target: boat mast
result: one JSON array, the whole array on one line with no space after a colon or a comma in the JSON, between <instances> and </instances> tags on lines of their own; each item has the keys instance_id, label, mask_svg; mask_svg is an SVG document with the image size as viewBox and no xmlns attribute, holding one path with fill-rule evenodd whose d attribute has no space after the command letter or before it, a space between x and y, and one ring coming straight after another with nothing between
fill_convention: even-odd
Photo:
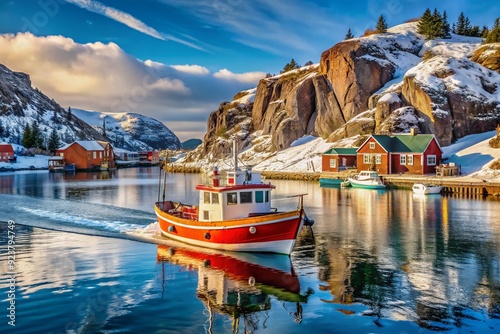
<instances>
[{"instance_id":1,"label":"boat mast","mask_svg":"<svg viewBox=\"0 0 500 334\"><path fill-rule=\"evenodd\" d=\"M236 185L236 181L237 173L236 175L238 168L238 157L237 146L236 139L234 139L233 142L233 146L234 164L235 179L235 183Z\"/></svg>"}]
</instances>

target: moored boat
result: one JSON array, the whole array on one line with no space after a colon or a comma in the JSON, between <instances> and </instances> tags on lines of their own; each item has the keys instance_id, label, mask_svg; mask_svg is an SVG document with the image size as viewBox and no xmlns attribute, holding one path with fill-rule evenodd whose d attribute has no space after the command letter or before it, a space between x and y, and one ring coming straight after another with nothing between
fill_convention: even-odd
<instances>
[{"instance_id":1,"label":"moored boat","mask_svg":"<svg viewBox=\"0 0 500 334\"><path fill-rule=\"evenodd\" d=\"M361 172L353 176L347 178L351 186L355 188L376 189L383 189L387 187L382 181L380 177L377 172L373 171L361 171Z\"/></svg>"},{"instance_id":2,"label":"moored boat","mask_svg":"<svg viewBox=\"0 0 500 334\"><path fill-rule=\"evenodd\" d=\"M307 218L303 208L303 194L297 196L300 202L296 210L281 212L271 206L271 192L276 186L262 181L260 173L248 170L244 171L238 169L235 152L234 170L221 173L215 167L210 183L199 184L196 188L199 192L199 205L186 204L165 199L165 187L163 191L163 200L155 203L155 211L162 234L169 238L202 247L232 251L282 253L280 254L290 254L295 243L298 232L304 224L312 226L312 221Z\"/></svg>"},{"instance_id":3,"label":"moored boat","mask_svg":"<svg viewBox=\"0 0 500 334\"><path fill-rule=\"evenodd\" d=\"M326 177L322 178L319 178L320 187L321 186L332 187L336 187L340 186L344 179L336 178L331 178Z\"/></svg>"},{"instance_id":4,"label":"moored boat","mask_svg":"<svg viewBox=\"0 0 500 334\"><path fill-rule=\"evenodd\" d=\"M423 195L432 194L438 194L442 191L442 186L435 185L431 184L415 183L412 188L413 192L416 194L425 194Z\"/></svg>"}]
</instances>

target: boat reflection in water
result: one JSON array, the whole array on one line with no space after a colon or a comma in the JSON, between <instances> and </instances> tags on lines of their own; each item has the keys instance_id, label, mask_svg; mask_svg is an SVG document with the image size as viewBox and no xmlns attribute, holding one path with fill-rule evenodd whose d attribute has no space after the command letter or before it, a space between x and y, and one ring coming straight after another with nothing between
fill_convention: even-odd
<instances>
[{"instance_id":1,"label":"boat reflection in water","mask_svg":"<svg viewBox=\"0 0 500 334\"><path fill-rule=\"evenodd\" d=\"M280 301L295 303L296 311L290 312L296 322L302 322L302 308L300 304L306 302L311 291L301 295L299 280L293 269L290 257L285 255L237 252L233 253L193 248L175 247L159 245L157 252L157 260L198 270L198 277L197 296L209 311L210 326L212 324L215 311L223 315L229 315L232 319L233 333L237 333L240 326L240 320L243 319L243 333L250 333L259 328L260 316L264 317L263 322L267 320L268 315L265 311L271 309L271 295Z\"/></svg>"}]
</instances>

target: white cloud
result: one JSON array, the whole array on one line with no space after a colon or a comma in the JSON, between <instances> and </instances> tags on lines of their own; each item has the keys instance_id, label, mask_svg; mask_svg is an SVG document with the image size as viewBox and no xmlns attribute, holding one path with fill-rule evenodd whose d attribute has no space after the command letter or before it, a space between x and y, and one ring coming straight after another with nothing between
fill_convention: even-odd
<instances>
[{"instance_id":1,"label":"white cloud","mask_svg":"<svg viewBox=\"0 0 500 334\"><path fill-rule=\"evenodd\" d=\"M222 69L215 73L214 72L214 77L217 78L224 80L234 81L238 81L244 83L253 83L265 77L266 73L262 72L250 72L239 74L233 73L230 71L226 69Z\"/></svg>"},{"instance_id":2,"label":"white cloud","mask_svg":"<svg viewBox=\"0 0 500 334\"><path fill-rule=\"evenodd\" d=\"M12 70L29 74L33 85L65 107L70 106L76 108L106 112L134 112L150 116L163 122L176 133L175 124L183 124L182 133L198 132L200 124L206 125L209 113L217 109L221 102L231 100L239 91L254 87L265 74L258 72L235 74L226 69L213 74L205 67L198 65L168 65L150 60L142 61L126 53L115 43L99 43L77 44L72 39L61 36L38 37L28 33L19 33L15 35L9 34L0 35L0 62ZM186 128L186 124L193 124L192 132ZM204 133L199 133L199 138L203 137Z\"/></svg>"},{"instance_id":3,"label":"white cloud","mask_svg":"<svg viewBox=\"0 0 500 334\"><path fill-rule=\"evenodd\" d=\"M172 65L171 67L175 69L180 72L188 73L196 75L204 75L209 74L210 71L205 67L198 65L189 65L185 64L187 65Z\"/></svg>"},{"instance_id":4,"label":"white cloud","mask_svg":"<svg viewBox=\"0 0 500 334\"><path fill-rule=\"evenodd\" d=\"M200 50L205 51L203 48L190 42L183 40L172 35L160 32L129 14L120 10L107 6L97 1L91 0L64 0L67 2L78 6L89 11L108 17L129 27L145 34L161 40L169 40Z\"/></svg>"}]
</instances>

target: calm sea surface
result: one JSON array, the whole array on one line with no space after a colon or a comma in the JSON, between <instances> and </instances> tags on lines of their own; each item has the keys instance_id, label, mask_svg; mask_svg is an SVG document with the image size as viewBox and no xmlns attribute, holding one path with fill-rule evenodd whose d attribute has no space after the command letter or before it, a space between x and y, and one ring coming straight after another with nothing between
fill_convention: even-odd
<instances>
[{"instance_id":1,"label":"calm sea surface","mask_svg":"<svg viewBox=\"0 0 500 334\"><path fill-rule=\"evenodd\" d=\"M152 204L158 197L158 167L119 170L111 173L50 174L46 171L32 172L0 173L0 333L437 333L498 333L500 328L500 201L496 198L475 198L413 195L409 190L370 190L322 188L315 182L274 180L273 205L281 210L294 209L298 200L287 196L307 192L305 199L306 213L316 221L312 229L303 229L291 256L224 253L189 247L164 239L159 235ZM170 174L168 178L167 197L189 203L197 200L196 186L200 181L201 175Z\"/></svg>"}]
</instances>

